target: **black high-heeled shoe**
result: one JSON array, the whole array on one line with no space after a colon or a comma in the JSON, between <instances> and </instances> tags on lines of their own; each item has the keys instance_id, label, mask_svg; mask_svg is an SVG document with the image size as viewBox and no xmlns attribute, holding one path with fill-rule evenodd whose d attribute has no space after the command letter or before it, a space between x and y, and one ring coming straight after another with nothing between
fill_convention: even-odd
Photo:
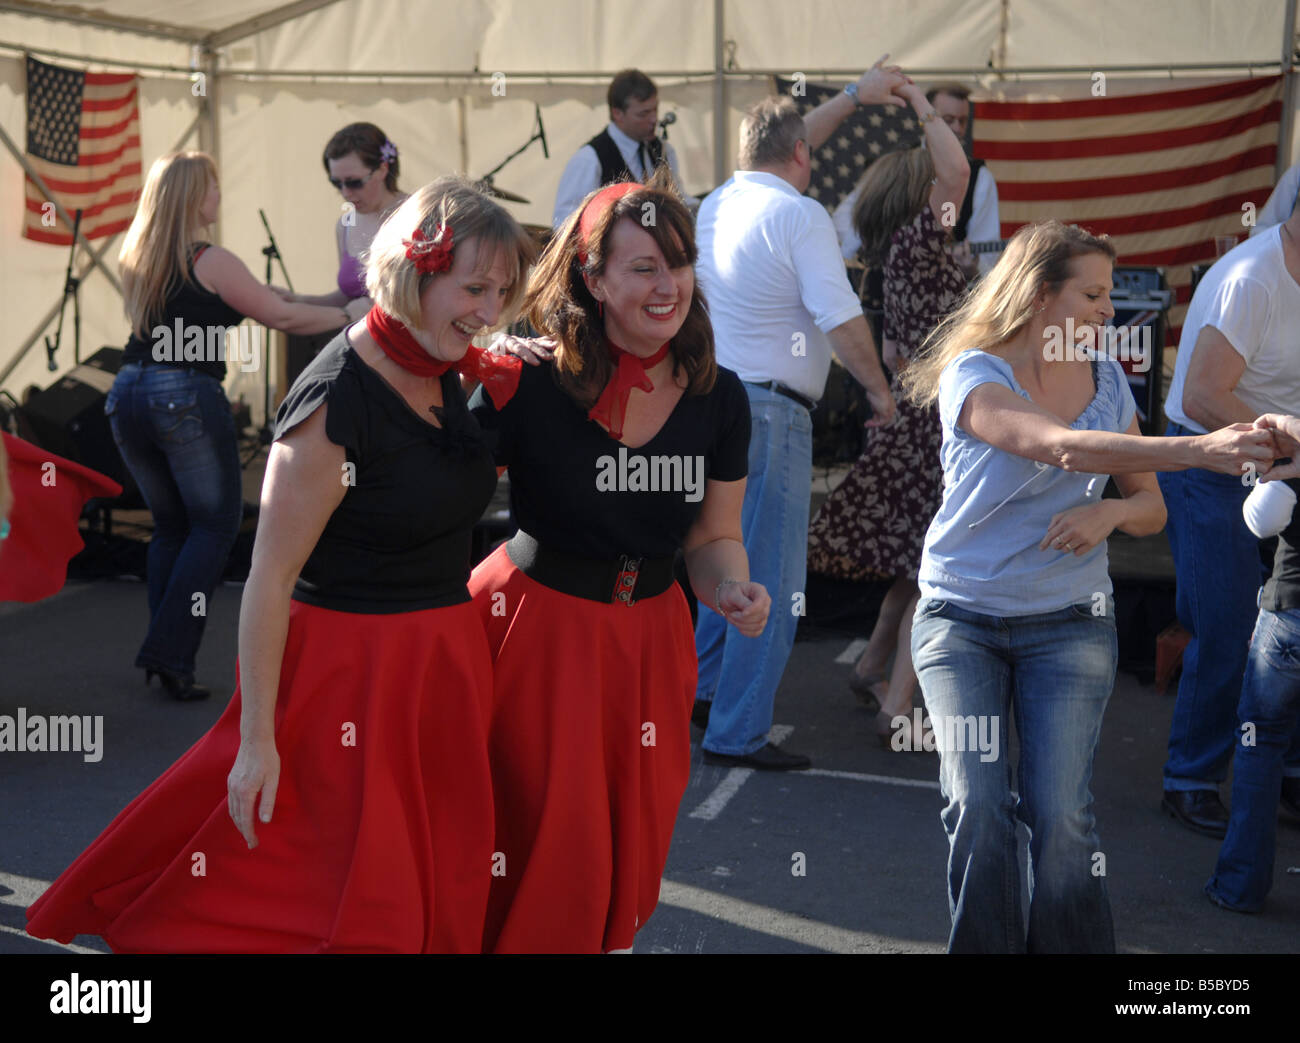
<instances>
[{"instance_id":1,"label":"black high-heeled shoe","mask_svg":"<svg viewBox=\"0 0 1300 1043\"><path fill-rule=\"evenodd\" d=\"M195 684L192 678L185 678L160 668L146 668L146 685L150 685L152 678L156 675L159 679L162 686L172 698L178 701L197 701L209 698L211 691L205 687Z\"/></svg>"}]
</instances>

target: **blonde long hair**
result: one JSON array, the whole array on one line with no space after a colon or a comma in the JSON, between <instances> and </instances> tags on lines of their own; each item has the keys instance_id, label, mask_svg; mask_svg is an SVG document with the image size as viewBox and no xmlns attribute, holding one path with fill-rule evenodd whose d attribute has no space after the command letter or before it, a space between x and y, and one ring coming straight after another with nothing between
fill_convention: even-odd
<instances>
[{"instance_id":1,"label":"blonde long hair","mask_svg":"<svg viewBox=\"0 0 1300 1043\"><path fill-rule=\"evenodd\" d=\"M901 389L912 402L926 407L937 400L941 375L949 363L961 353L974 347L994 354L1026 326L1035 312L1034 304L1040 292L1056 293L1070 276L1073 259L1091 253L1103 254L1114 264L1117 254L1107 237L1096 237L1078 226L1049 220L1024 226L1010 239L1000 261L977 285L960 307L948 315L927 337L914 361L900 374Z\"/></svg>"},{"instance_id":2,"label":"blonde long hair","mask_svg":"<svg viewBox=\"0 0 1300 1043\"><path fill-rule=\"evenodd\" d=\"M190 279L190 257L204 199L217 177L216 165L209 155L195 150L163 155L151 165L136 214L129 228L119 256L127 315L136 334L144 337L149 328L164 317L168 296Z\"/></svg>"}]
</instances>

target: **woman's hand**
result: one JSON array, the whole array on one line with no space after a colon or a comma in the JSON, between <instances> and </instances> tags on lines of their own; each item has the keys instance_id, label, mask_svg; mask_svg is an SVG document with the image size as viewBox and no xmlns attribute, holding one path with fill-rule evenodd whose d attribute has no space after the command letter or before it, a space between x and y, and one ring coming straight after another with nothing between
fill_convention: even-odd
<instances>
[{"instance_id":1,"label":"woman's hand","mask_svg":"<svg viewBox=\"0 0 1300 1043\"><path fill-rule=\"evenodd\" d=\"M271 822L280 774L280 760L273 739L257 740L242 740L236 759L228 778L228 803L230 816L251 850L258 844L254 826L253 813L258 794L261 794L259 821L265 824Z\"/></svg>"},{"instance_id":2,"label":"woman's hand","mask_svg":"<svg viewBox=\"0 0 1300 1043\"><path fill-rule=\"evenodd\" d=\"M766 624L772 600L763 585L750 581L727 580L720 585L717 592L718 598L717 608L726 620L737 628L745 637L756 637L762 632Z\"/></svg>"},{"instance_id":3,"label":"woman's hand","mask_svg":"<svg viewBox=\"0 0 1300 1043\"><path fill-rule=\"evenodd\" d=\"M285 301L291 303L297 303L298 295L286 288L276 285L270 285L271 291Z\"/></svg>"},{"instance_id":4,"label":"woman's hand","mask_svg":"<svg viewBox=\"0 0 1300 1043\"><path fill-rule=\"evenodd\" d=\"M1274 437L1274 452L1279 457L1291 457L1290 463L1267 469L1260 476L1261 481L1275 481L1300 476L1300 419L1284 414L1266 414L1257 418L1254 423L1255 428L1268 431Z\"/></svg>"},{"instance_id":5,"label":"woman's hand","mask_svg":"<svg viewBox=\"0 0 1300 1043\"><path fill-rule=\"evenodd\" d=\"M502 333L497 333L486 350L496 355L512 355L531 365L538 365L542 362L553 359L557 342L549 338L524 338Z\"/></svg>"},{"instance_id":6,"label":"woman's hand","mask_svg":"<svg viewBox=\"0 0 1300 1043\"><path fill-rule=\"evenodd\" d=\"M1240 476L1249 471L1252 464L1262 471L1267 471L1278 454L1273 430L1246 423L1236 423L1204 435L1196 436L1191 440L1202 460L1197 466L1220 473Z\"/></svg>"},{"instance_id":7,"label":"woman's hand","mask_svg":"<svg viewBox=\"0 0 1300 1043\"><path fill-rule=\"evenodd\" d=\"M1103 500L1098 502L1079 506L1054 515L1044 537L1039 546L1040 550L1055 550L1080 556L1090 551L1107 538L1119 523L1123 500Z\"/></svg>"}]
</instances>

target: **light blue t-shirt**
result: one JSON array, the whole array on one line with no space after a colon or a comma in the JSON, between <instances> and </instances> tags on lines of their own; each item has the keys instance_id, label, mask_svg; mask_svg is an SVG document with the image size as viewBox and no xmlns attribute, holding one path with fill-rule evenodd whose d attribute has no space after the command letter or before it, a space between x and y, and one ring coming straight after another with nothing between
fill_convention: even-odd
<instances>
[{"instance_id":1,"label":"light blue t-shirt","mask_svg":"<svg viewBox=\"0 0 1300 1043\"><path fill-rule=\"evenodd\" d=\"M1105 541L1081 557L1058 549L1038 550L1054 514L1100 499L1107 476L1067 471L1000 450L955 426L969 392L983 383L998 383L1029 399L1016 381L1010 364L998 356L971 349L949 363L940 379L939 408L943 435L941 452L944 480L943 501L927 532L918 579L921 597L950 600L972 611L1001 616L1021 616L1055 611L1112 592ZM1103 357L1097 367L1097 393L1071 427L1077 430L1127 431L1137 409L1120 363Z\"/></svg>"}]
</instances>

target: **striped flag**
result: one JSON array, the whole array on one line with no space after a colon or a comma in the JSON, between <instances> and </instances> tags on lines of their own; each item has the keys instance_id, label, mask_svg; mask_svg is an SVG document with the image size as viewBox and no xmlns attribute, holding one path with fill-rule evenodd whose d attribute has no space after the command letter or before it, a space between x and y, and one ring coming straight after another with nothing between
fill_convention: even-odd
<instances>
[{"instance_id":1,"label":"striped flag","mask_svg":"<svg viewBox=\"0 0 1300 1043\"><path fill-rule=\"evenodd\" d=\"M81 232L89 240L125 231L133 218L142 184L136 76L129 74L88 73L47 64L27 56L27 131L26 152L30 162L71 218L77 209L83 210ZM26 178L23 236L31 240L65 246L72 242L71 229L60 220L30 177Z\"/></svg>"},{"instance_id":2,"label":"striped flag","mask_svg":"<svg viewBox=\"0 0 1300 1043\"><path fill-rule=\"evenodd\" d=\"M1161 265L1176 301L1168 316L1168 344L1176 345L1190 295L1190 269L1196 263L1215 260L1215 236L1245 236L1242 207L1249 202L1260 209L1272 190L1282 103L1283 77L1273 76L1163 92L1073 101L974 103L974 155L985 160L997 180L1002 234L1004 238L1029 221L1053 217L1113 237L1121 265Z\"/></svg>"}]
</instances>

